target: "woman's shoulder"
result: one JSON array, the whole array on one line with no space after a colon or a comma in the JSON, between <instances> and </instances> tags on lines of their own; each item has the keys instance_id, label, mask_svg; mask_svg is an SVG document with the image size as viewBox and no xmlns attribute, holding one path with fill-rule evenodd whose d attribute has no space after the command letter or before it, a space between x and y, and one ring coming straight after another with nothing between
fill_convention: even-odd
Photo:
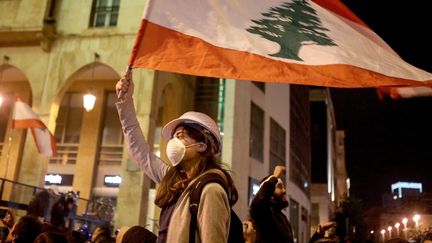
<instances>
[{"instance_id":1,"label":"woman's shoulder","mask_svg":"<svg viewBox=\"0 0 432 243\"><path fill-rule=\"evenodd\" d=\"M195 180L192 181L189 189L192 190L200 190L202 195L203 194L212 193L226 194L228 182L227 178L223 171L219 169L211 169L207 171L198 176Z\"/></svg>"},{"instance_id":2,"label":"woman's shoulder","mask_svg":"<svg viewBox=\"0 0 432 243\"><path fill-rule=\"evenodd\" d=\"M222 170L217 168L212 168L214 169L210 169L200 175L198 178L203 177L208 177L212 176L214 177L218 176L222 178L225 182L226 183L228 183L228 179L226 174Z\"/></svg>"}]
</instances>

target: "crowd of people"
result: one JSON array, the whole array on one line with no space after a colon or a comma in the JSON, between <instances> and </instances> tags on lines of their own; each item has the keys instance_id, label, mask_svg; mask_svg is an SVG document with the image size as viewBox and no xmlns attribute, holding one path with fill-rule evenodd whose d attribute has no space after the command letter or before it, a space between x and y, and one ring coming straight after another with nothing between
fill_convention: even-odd
<instances>
[{"instance_id":1,"label":"crowd of people","mask_svg":"<svg viewBox=\"0 0 432 243\"><path fill-rule=\"evenodd\" d=\"M156 235L145 228L137 225L132 227L123 227L113 233L112 227L103 225L96 227L92 233L89 233L85 227L82 227L77 230L68 229L68 228L57 227L48 222L41 222L41 218L28 214L19 218L19 219L15 224L11 211L8 209L1 209L9 215L1 220L0 227L2 231L0 242L15 243L86 243L90 242L99 243L132 243L143 242L152 243L156 242Z\"/></svg>"}]
</instances>

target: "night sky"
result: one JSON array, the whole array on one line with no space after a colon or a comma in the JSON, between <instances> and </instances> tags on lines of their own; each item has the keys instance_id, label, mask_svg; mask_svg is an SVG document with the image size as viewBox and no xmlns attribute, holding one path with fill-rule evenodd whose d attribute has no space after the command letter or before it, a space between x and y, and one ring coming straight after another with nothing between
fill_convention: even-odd
<instances>
[{"instance_id":1,"label":"night sky","mask_svg":"<svg viewBox=\"0 0 432 243\"><path fill-rule=\"evenodd\" d=\"M381 205L381 195L385 192L390 192L390 184L399 181L415 181L422 182L424 191L432 193L432 97L400 100L380 100L377 95L375 89L367 88L363 89L331 89L338 128L346 130L346 155L347 171L352 183L351 193L362 200L365 207ZM418 0L404 1L374 0L342 0L346 5L383 39L407 62L426 71L432 72L432 19L432 15L427 1Z\"/></svg>"}]
</instances>

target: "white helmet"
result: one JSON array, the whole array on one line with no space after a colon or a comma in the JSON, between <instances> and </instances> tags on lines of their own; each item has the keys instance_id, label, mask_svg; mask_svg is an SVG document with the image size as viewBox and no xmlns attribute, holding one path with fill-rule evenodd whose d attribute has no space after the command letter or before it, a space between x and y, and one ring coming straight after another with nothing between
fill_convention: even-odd
<instances>
[{"instance_id":1,"label":"white helmet","mask_svg":"<svg viewBox=\"0 0 432 243\"><path fill-rule=\"evenodd\" d=\"M164 138L168 140L172 138L173 133L177 126L183 123L187 124L188 123L196 124L201 126L211 133L216 141L217 142L216 147L214 152L216 156L221 153L222 145L221 135L216 123L212 118L205 114L200 112L188 111L178 118L171 121L164 126L162 130L162 134Z\"/></svg>"}]
</instances>

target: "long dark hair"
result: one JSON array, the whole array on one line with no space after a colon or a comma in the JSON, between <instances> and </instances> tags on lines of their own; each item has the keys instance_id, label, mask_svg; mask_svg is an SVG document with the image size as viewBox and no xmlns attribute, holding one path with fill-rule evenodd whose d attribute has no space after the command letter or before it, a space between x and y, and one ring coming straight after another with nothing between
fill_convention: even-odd
<instances>
[{"instance_id":1,"label":"long dark hair","mask_svg":"<svg viewBox=\"0 0 432 243\"><path fill-rule=\"evenodd\" d=\"M231 206L238 200L238 193L234 185L233 180L228 171L222 168L221 164L215 156L214 153L215 139L209 135L211 133L199 131L205 129L200 126L187 124L180 124L187 132L188 136L189 136L198 142L202 142L207 145L207 149L200 153L201 159L198 163L194 165L190 178L188 178L185 172L176 167L170 168L158 187L155 200L155 204L160 207L165 207L175 203L191 181L208 170L213 169L217 169L223 172L227 179L230 195L228 195Z\"/></svg>"}]
</instances>

